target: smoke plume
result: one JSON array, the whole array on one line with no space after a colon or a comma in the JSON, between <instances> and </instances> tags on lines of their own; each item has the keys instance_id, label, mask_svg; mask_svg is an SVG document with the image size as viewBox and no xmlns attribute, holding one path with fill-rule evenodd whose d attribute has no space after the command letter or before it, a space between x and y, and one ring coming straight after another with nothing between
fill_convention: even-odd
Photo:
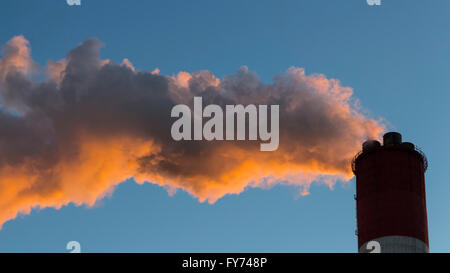
<instances>
[{"instance_id":1,"label":"smoke plume","mask_svg":"<svg viewBox=\"0 0 450 273\"><path fill-rule=\"evenodd\" d=\"M88 39L67 53L64 59L50 62L42 68L32 60L28 41L22 36L15 36L3 48L0 63L0 225L20 214L30 213L31 209L50 207L59 208L70 203L91 206L98 200L111 193L116 185L130 178L139 183L150 182L164 187L172 194L179 188L204 201L212 203L227 194L238 194L248 187L269 187L276 183L295 185L306 195L310 184L315 181L333 186L337 179L347 181L352 177L350 162L365 138L378 138L384 129L381 123L365 116L357 101L352 98L353 88L341 86L338 80L326 78L323 74L306 75L304 69L293 67L275 76L271 83L265 83L246 67L241 67L236 73L219 79L209 71L183 72L170 76L161 75L158 69L148 72L135 69L127 58L121 64L99 59L99 50L103 45L98 39ZM169 131L175 119L170 117L172 106L182 103L192 106L194 96L202 96L204 104L253 104L280 105L280 142L278 150L271 152L260 152L258 141L173 141Z\"/></svg>"}]
</instances>

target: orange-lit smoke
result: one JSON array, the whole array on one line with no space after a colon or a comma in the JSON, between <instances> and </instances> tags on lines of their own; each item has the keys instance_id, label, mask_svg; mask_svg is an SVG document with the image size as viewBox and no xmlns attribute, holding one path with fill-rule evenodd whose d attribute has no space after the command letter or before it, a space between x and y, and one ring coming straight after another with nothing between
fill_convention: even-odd
<instances>
[{"instance_id":1,"label":"orange-lit smoke","mask_svg":"<svg viewBox=\"0 0 450 273\"><path fill-rule=\"evenodd\" d=\"M248 187L267 187L279 183L298 186L302 194L307 194L311 182L318 182L333 186L338 179L345 181L351 179L350 161L364 139L377 137L385 130L380 123L363 115L356 100L352 99L353 89L339 85L339 81L320 74L306 75L304 69L293 67L274 77L270 84L263 83L256 74L243 67L234 74L218 79L210 71L181 72L174 76L162 76L158 68L150 72L137 70L127 58L121 64L99 59L100 42L95 39L88 39L68 53L64 59L55 62L50 60L45 68L46 80L41 82L31 75L36 66L30 56L29 43L23 36L16 36L3 47L0 66L0 225L22 213L30 213L32 208L59 207L72 203L91 206L98 200L111 193L116 185L132 177L139 183L149 182L164 186L171 193L181 189L204 201L212 203L227 194L238 194ZM203 104L280 104L280 144L278 150L271 152L259 152L259 142L243 141L173 141L170 135L170 127L174 120L170 116L171 108L178 103L192 104L193 96L203 96Z\"/></svg>"}]
</instances>

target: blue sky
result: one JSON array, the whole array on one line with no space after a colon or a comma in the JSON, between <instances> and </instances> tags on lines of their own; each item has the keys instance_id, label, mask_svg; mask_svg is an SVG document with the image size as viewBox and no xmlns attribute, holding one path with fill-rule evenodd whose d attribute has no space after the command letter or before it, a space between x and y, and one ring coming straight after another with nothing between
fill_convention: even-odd
<instances>
[{"instance_id":1,"label":"blue sky","mask_svg":"<svg viewBox=\"0 0 450 273\"><path fill-rule=\"evenodd\" d=\"M448 215L450 188L447 172L449 162L450 108L448 104L450 97L450 46L449 1L383 0L380 7L369 7L364 0L238 1L210 0L150 1L82 0L81 7L69 6L62 0L34 1L8 0L3 2L0 11L0 43L4 44L15 35L23 34L31 43L33 59L43 65L50 59L57 60L63 58L66 52L88 37L97 37L106 44L101 53L103 57L119 62L124 58L129 58L137 69L152 70L157 67L165 74L171 75L181 71L210 70L220 77L234 72L245 64L267 82L276 74L292 66L304 67L307 73L322 73L354 88L355 95L373 118L383 117L392 129L400 131L406 140L419 145L427 154L430 166L426 174L430 248L432 252L448 251L450 247L450 219ZM6 223L0 233L0 251L40 251L65 252L65 244L72 240L80 241L83 251L214 252L355 252L357 248L355 208L355 179L346 184L338 183L334 190L318 185L312 187L309 196L299 197L298 189L288 186L277 186L269 190L249 189L239 195L226 196L213 205L201 203L183 191L169 197L163 188L150 184L138 185L130 181L119 185L112 197L106 198L93 208L69 206L59 210L45 209Z\"/></svg>"}]
</instances>

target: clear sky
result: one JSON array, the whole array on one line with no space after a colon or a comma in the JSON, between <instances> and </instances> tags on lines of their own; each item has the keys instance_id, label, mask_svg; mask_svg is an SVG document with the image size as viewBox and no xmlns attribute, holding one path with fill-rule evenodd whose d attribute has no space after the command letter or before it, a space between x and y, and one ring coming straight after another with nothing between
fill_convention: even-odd
<instances>
[{"instance_id":1,"label":"clear sky","mask_svg":"<svg viewBox=\"0 0 450 273\"><path fill-rule=\"evenodd\" d=\"M136 68L151 71L158 67L163 74L171 75L181 71L211 70L218 77L233 73L244 64L254 71L266 82L271 81L272 76L293 66L306 68L306 73L324 73L327 77L339 79L343 85L352 87L369 115L385 119L391 129L402 133L405 141L410 141L421 147L428 157L429 163L426 179L430 248L433 252L450 251L450 187L448 178L450 121L450 1L382 0L382 6L368 6L365 0L244 0L184 0L148 1L82 0L82 6L68 6L64 0L33 1L29 0L5 0L0 7L0 44L4 44L14 36L22 34L31 42L33 59L43 66L50 59L59 60L71 49L88 37L97 37L105 44L101 56L120 63L123 58L128 58ZM70 205L58 210L47 208L5 223L0 233L0 252L42 251L64 252L67 241L80 241L83 252L109 251L184 252L357 252L355 204L355 183L353 178L349 183L338 183L333 190L321 185L313 185L308 196L300 196L298 189L292 186L279 185L269 189L249 189L238 195L227 195L213 204L202 203L182 190L170 197L165 189L149 183L138 185L131 181L120 184L111 197L106 197L92 208Z\"/></svg>"}]
</instances>

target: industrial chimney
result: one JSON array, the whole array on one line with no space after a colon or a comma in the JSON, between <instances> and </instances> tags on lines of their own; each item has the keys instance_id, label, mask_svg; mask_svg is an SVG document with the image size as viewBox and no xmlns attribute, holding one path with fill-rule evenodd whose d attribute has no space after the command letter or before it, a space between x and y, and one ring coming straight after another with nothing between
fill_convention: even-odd
<instances>
[{"instance_id":1,"label":"industrial chimney","mask_svg":"<svg viewBox=\"0 0 450 273\"><path fill-rule=\"evenodd\" d=\"M388 132L383 137L383 146L377 140L369 140L363 143L361 152L356 155L352 163L352 168L356 178L356 195L358 247L360 253L369 252L373 250L372 246L380 246L381 253L422 253L429 252L427 217L424 174L427 168L427 160L425 156L414 144L407 142L402 142L402 135L396 132Z\"/></svg>"}]
</instances>

